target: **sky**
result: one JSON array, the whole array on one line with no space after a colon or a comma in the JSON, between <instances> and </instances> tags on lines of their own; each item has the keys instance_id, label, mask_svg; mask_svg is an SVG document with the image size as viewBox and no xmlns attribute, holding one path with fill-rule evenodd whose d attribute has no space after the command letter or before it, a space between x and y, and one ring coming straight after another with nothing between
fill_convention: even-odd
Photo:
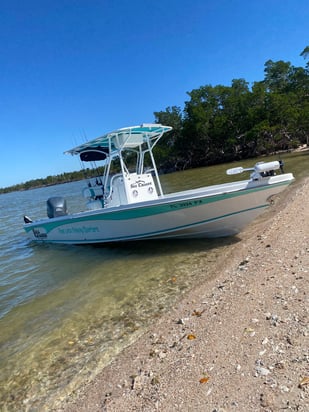
<instances>
[{"instance_id":1,"label":"sky","mask_svg":"<svg viewBox=\"0 0 309 412\"><path fill-rule=\"evenodd\" d=\"M171 106L183 107L189 98L187 93L204 85L231 84L232 79L244 78L250 84L264 79L264 65L267 60L291 62L295 66L305 67L306 61L299 55L309 43L309 0L27 0L0 0L0 139L1 143L0 188L35 179L81 169L78 158L62 154L65 150L118 128L153 122L155 111L162 111Z\"/></svg>"}]
</instances>

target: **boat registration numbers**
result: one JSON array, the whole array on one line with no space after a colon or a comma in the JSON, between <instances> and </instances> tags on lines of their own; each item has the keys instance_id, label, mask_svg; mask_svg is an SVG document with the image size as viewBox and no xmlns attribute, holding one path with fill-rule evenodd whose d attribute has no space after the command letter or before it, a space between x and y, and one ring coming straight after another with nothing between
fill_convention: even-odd
<instances>
[{"instance_id":1,"label":"boat registration numbers","mask_svg":"<svg viewBox=\"0 0 309 412\"><path fill-rule=\"evenodd\" d=\"M201 200L194 200L192 201L183 202L179 203L170 205L171 209L176 209L187 208L197 206L203 204L203 201Z\"/></svg>"}]
</instances>

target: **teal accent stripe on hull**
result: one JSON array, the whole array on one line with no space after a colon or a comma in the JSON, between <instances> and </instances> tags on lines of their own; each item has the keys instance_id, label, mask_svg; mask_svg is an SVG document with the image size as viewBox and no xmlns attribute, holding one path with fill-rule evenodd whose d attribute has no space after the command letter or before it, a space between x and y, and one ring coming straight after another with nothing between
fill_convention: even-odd
<instances>
[{"instance_id":1,"label":"teal accent stripe on hull","mask_svg":"<svg viewBox=\"0 0 309 412\"><path fill-rule=\"evenodd\" d=\"M71 240L67 242L63 240L55 241L48 241L55 243L65 243L74 244L83 243L81 244L89 243L87 244L96 243L104 243L121 241L130 240L137 240L147 238L155 238L161 235L177 232L187 229L191 227L196 227L203 224L210 223L233 216L264 208L268 207L268 204L264 204L253 208L246 209L212 218L197 222L193 224L190 224L179 226L165 230L158 231L139 234L132 236L125 236L114 238L115 237L110 238L106 238L101 240L90 240L85 242L85 240Z\"/></svg>"},{"instance_id":2,"label":"teal accent stripe on hull","mask_svg":"<svg viewBox=\"0 0 309 412\"><path fill-rule=\"evenodd\" d=\"M245 195L280 186L287 185L291 182L283 182L281 183L265 186L249 189L244 189L239 191L209 196L202 196L192 199L172 200L166 203L147 206L143 205L141 206L137 205L131 209L120 210L114 209L103 209L97 213L91 215L85 216L82 214L78 217L75 215L69 215L67 219L48 221L34 222L34 224L27 225L23 228L28 232L37 227L44 227L47 233L60 226L82 222L88 222L96 220L124 220L133 219L155 215L199 206Z\"/></svg>"}]
</instances>

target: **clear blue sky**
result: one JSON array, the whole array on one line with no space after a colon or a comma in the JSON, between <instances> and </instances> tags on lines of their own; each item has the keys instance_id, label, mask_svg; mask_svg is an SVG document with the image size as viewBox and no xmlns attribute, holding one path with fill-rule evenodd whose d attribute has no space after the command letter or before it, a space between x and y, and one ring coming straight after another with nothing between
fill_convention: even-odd
<instances>
[{"instance_id":1,"label":"clear blue sky","mask_svg":"<svg viewBox=\"0 0 309 412\"><path fill-rule=\"evenodd\" d=\"M305 66L305 60L299 55L309 43L309 0L96 0L0 0L0 137L1 141L0 188L32 179L80 169L78 158L64 155L64 151L84 141L118 128L154 121L153 113L174 105L183 107L188 92L203 85L230 84L233 78L243 78L250 82L262 80L264 76L264 64L268 59L289 61L296 66Z\"/></svg>"}]
</instances>

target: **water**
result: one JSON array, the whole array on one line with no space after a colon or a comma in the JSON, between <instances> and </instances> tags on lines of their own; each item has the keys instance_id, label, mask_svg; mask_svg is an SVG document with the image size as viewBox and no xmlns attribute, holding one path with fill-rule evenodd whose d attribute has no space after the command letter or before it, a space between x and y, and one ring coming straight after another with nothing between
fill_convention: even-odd
<instances>
[{"instance_id":1,"label":"water","mask_svg":"<svg viewBox=\"0 0 309 412\"><path fill-rule=\"evenodd\" d=\"M151 321L167 310L184 291L211 276L211 269L229 246L237 242L239 238L191 241L165 241L129 243L103 247L48 245L35 244L29 241L22 228L22 216L27 213L32 219L46 216L46 198L57 195L66 197L70 211L79 211L84 201L80 196L83 181L40 189L0 195L0 410L16 411L29 410L44 410L44 405L51 407L53 399L64 396L86 379L96 374L121 350L140 335ZM169 191L225 181L224 171L230 164L162 176L164 190ZM308 172L308 155L286 155L287 171L292 171L300 176ZM252 165L252 161L241 164L245 166Z\"/></svg>"}]
</instances>

